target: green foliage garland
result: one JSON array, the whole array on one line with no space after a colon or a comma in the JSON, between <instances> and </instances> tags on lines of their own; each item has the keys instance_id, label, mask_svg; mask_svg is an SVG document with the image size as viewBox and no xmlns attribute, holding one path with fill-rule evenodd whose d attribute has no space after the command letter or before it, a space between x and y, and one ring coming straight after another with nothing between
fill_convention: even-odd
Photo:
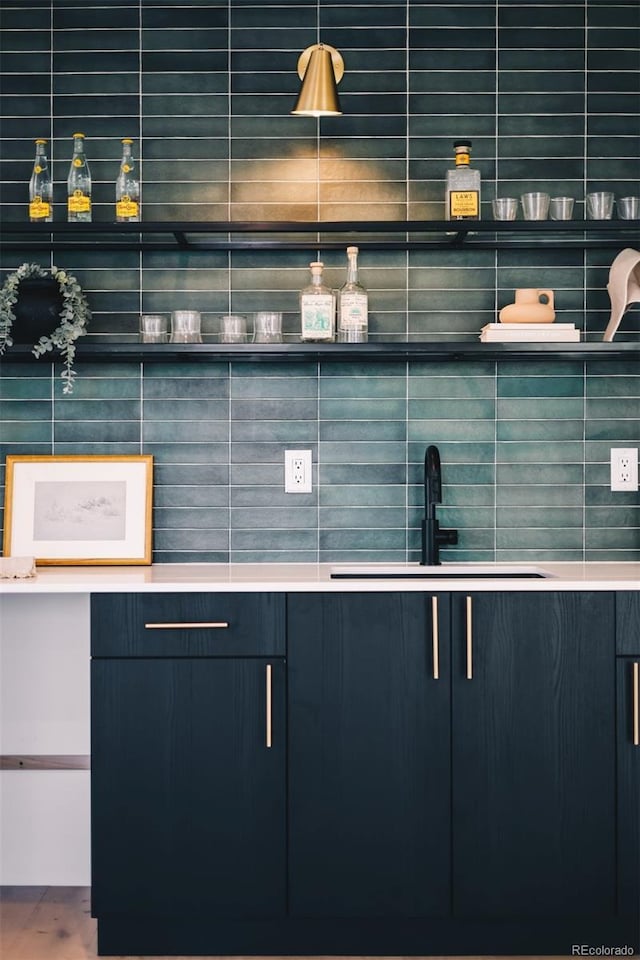
<instances>
[{"instance_id":1,"label":"green foliage garland","mask_svg":"<svg viewBox=\"0 0 640 960\"><path fill-rule=\"evenodd\" d=\"M64 384L63 393L72 393L74 380L76 375L73 365L76 351L75 341L87 332L87 325L91 317L87 300L76 278L71 274L54 266L51 267L50 273L37 264L24 263L15 272L8 276L0 291L0 355L13 343L11 332L15 317L14 307L18 299L19 287L22 280L33 278L46 278L50 276L57 281L63 300L60 316L60 322L51 335L41 337L38 343L34 345L33 352L36 358L53 349L59 349L64 365L61 375Z\"/></svg>"}]
</instances>

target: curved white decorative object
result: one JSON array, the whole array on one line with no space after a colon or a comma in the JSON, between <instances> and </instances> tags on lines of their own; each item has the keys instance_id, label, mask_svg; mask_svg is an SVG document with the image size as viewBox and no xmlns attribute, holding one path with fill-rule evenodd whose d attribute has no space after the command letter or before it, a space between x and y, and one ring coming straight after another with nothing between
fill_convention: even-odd
<instances>
[{"instance_id":1,"label":"curved white decorative object","mask_svg":"<svg viewBox=\"0 0 640 960\"><path fill-rule=\"evenodd\" d=\"M609 274L609 280L607 288L611 302L611 316L603 337L603 342L611 342L625 312L631 304L640 302L640 251L629 248L626 248L619 253L612 263Z\"/></svg>"}]
</instances>

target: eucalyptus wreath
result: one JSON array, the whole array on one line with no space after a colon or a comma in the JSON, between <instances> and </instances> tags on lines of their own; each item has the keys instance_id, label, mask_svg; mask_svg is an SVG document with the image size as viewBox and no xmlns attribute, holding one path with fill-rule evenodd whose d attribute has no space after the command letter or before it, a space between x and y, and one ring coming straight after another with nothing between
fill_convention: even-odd
<instances>
[{"instance_id":1,"label":"eucalyptus wreath","mask_svg":"<svg viewBox=\"0 0 640 960\"><path fill-rule=\"evenodd\" d=\"M33 349L34 356L38 357L50 350L58 349L64 364L61 376L64 384L63 393L67 394L73 392L73 385L76 374L73 366L76 350L75 341L87 332L87 325L91 317L90 311L86 297L75 276L52 265L50 273L37 264L23 263L17 270L8 276L0 290L0 355L12 344L11 331L15 318L14 307L18 299L19 287L22 280L35 277L44 278L50 276L57 281L63 300L59 324L49 336L42 336Z\"/></svg>"}]
</instances>

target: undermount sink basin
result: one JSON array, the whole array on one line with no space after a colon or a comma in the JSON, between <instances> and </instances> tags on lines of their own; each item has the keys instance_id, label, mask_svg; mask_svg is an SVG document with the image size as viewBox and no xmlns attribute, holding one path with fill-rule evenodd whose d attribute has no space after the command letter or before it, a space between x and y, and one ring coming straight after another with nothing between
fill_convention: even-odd
<instances>
[{"instance_id":1,"label":"undermount sink basin","mask_svg":"<svg viewBox=\"0 0 640 960\"><path fill-rule=\"evenodd\" d=\"M436 566L424 566L417 564L393 564L387 565L366 564L351 566L347 565L333 566L330 571L330 577L336 579L407 579L490 578L549 578L554 575L537 566L461 564L444 564Z\"/></svg>"}]
</instances>

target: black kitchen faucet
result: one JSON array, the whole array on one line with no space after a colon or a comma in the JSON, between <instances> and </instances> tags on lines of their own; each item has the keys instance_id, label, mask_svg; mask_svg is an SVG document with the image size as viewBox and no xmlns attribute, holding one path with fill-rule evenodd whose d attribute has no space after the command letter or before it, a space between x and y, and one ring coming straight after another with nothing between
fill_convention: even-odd
<instances>
[{"instance_id":1,"label":"black kitchen faucet","mask_svg":"<svg viewBox=\"0 0 640 960\"><path fill-rule=\"evenodd\" d=\"M442 485L440 456L438 447L431 445L426 448L424 467L425 516L422 522L422 544L421 565L440 565L439 551L441 546L458 544L458 531L453 529L440 529L436 514L436 504L442 503Z\"/></svg>"}]
</instances>

